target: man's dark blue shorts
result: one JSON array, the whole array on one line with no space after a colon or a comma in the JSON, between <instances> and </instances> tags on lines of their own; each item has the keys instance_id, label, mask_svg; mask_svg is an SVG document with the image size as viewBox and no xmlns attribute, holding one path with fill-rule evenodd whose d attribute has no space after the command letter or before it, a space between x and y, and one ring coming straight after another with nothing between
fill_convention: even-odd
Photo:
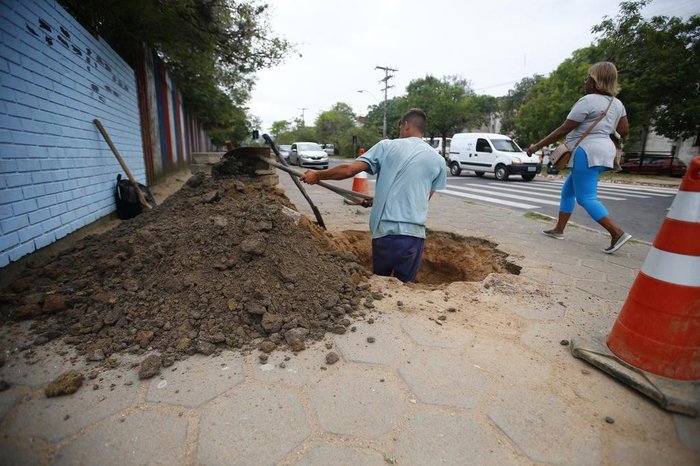
<instances>
[{"instance_id":1,"label":"man's dark blue shorts","mask_svg":"<svg viewBox=\"0 0 700 466\"><path fill-rule=\"evenodd\" d=\"M388 276L392 275L403 282L415 282L420 265L424 248L424 238L400 235L389 235L384 237L373 239L372 244L373 273L377 275Z\"/></svg>"}]
</instances>

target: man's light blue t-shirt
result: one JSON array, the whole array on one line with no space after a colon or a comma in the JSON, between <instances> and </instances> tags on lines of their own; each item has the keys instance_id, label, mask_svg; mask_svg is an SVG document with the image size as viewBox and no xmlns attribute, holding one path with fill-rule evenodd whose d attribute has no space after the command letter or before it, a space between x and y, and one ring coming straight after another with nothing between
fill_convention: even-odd
<instances>
[{"instance_id":1,"label":"man's light blue t-shirt","mask_svg":"<svg viewBox=\"0 0 700 466\"><path fill-rule=\"evenodd\" d=\"M374 200L370 217L370 229L373 239L389 235L404 235L424 238L427 218L430 192L446 188L446 167L444 159L431 147L420 138L412 137L392 140L382 140L356 160L369 163L368 173L377 175Z\"/></svg>"}]
</instances>

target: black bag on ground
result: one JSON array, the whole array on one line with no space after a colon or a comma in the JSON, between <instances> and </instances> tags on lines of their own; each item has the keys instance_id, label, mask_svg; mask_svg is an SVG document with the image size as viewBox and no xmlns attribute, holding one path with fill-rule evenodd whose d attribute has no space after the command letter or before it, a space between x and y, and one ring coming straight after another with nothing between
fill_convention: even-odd
<instances>
[{"instance_id":1,"label":"black bag on ground","mask_svg":"<svg viewBox=\"0 0 700 466\"><path fill-rule=\"evenodd\" d=\"M117 216L121 219L129 219L138 215L142 212L143 208L139 201L138 194L136 190L129 179L123 179L120 173L117 177L115 196L117 210ZM139 183L138 185L142 192L147 203L153 207L157 205L153 195L147 187Z\"/></svg>"}]
</instances>

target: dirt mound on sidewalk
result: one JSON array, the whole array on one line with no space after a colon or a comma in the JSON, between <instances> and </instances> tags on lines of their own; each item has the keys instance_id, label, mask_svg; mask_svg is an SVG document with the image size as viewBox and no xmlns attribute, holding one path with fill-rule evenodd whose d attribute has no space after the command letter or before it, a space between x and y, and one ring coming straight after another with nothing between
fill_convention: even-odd
<instances>
[{"instance_id":1,"label":"dirt mound on sidewalk","mask_svg":"<svg viewBox=\"0 0 700 466\"><path fill-rule=\"evenodd\" d=\"M263 339L267 348L286 347L296 340L319 339L328 331L342 333L362 306L365 285L358 285L368 274L354 256L331 249L324 233L295 211L287 198L277 189L254 183L252 179L220 179L198 176L159 206L103 234L87 237L45 264L33 264L0 295L0 318L9 326L12 320L32 319L36 346L61 337L89 359L97 362L117 352L141 353L153 349L175 359L194 353L210 354L224 348L247 348Z\"/></svg>"}]
</instances>

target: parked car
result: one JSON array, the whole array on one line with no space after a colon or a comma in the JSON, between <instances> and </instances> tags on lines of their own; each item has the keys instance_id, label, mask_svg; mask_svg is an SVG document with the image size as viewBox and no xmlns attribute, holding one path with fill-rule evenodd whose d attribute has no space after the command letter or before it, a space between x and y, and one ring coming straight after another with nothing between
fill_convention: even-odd
<instances>
[{"instance_id":1,"label":"parked car","mask_svg":"<svg viewBox=\"0 0 700 466\"><path fill-rule=\"evenodd\" d=\"M640 165L640 159L629 160L620 165L623 173L673 176L680 177L684 175L687 169L687 165L678 159L664 158L646 157L642 159Z\"/></svg>"},{"instance_id":2,"label":"parked car","mask_svg":"<svg viewBox=\"0 0 700 466\"><path fill-rule=\"evenodd\" d=\"M289 163L289 157L291 150L291 145L280 145L279 147L278 145L278 150L281 156Z\"/></svg>"},{"instance_id":3,"label":"parked car","mask_svg":"<svg viewBox=\"0 0 700 466\"><path fill-rule=\"evenodd\" d=\"M514 142L508 136L492 133L458 133L453 136L450 148L448 162L451 175L458 177L463 170L475 171L476 176L482 176L487 172L493 173L497 180L505 181L513 174L520 175L524 181L532 181L540 171L542 166L539 156L529 156Z\"/></svg>"},{"instance_id":4,"label":"parked car","mask_svg":"<svg viewBox=\"0 0 700 466\"><path fill-rule=\"evenodd\" d=\"M291 145L289 163L293 165L297 165L301 167L317 168L328 169L329 159L328 154L322 149L320 145L314 142L296 142Z\"/></svg>"},{"instance_id":5,"label":"parked car","mask_svg":"<svg viewBox=\"0 0 700 466\"><path fill-rule=\"evenodd\" d=\"M323 150L330 156L334 155L334 153L335 149L334 144L323 144L322 147Z\"/></svg>"}]
</instances>

